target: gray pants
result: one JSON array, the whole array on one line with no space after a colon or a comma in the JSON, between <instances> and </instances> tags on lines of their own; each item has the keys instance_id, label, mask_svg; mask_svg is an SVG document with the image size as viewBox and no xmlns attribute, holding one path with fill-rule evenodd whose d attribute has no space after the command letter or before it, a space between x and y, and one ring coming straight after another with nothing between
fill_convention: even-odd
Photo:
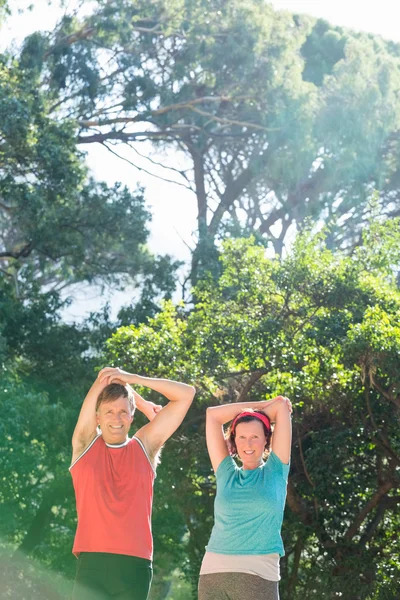
<instances>
[{"instance_id":1,"label":"gray pants","mask_svg":"<svg viewBox=\"0 0 400 600\"><path fill-rule=\"evenodd\" d=\"M198 600L242 600L245 598L251 598L251 600L279 600L279 595L278 582L268 581L258 576L245 573L230 572L226 573L217 573L201 575L199 580L198 595Z\"/></svg>"}]
</instances>

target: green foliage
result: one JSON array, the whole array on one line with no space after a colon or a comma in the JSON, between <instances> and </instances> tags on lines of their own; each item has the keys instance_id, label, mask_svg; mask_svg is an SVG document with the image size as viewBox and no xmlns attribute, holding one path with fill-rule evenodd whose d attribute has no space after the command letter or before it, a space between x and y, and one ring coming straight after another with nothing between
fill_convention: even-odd
<instances>
[{"instance_id":1,"label":"green foliage","mask_svg":"<svg viewBox=\"0 0 400 600\"><path fill-rule=\"evenodd\" d=\"M78 131L78 143L102 143L114 152L116 143L135 145L148 138L156 149L183 152L194 173L182 172L182 183L195 189L198 209L198 246L193 257L193 279L195 283L215 257L215 240L233 223L265 237L280 255L293 226L301 229L307 218L331 224L329 246L355 245L359 239L363 223L369 214L369 202L374 188L380 191L379 204L384 215L395 216L398 183L399 59L398 47L381 39L332 26L322 20L277 11L261 0L204 1L200 0L166 0L130 2L119 0L93 3L93 13L65 15L51 35L36 34L27 39L18 60L48 95L48 116L59 121L67 116Z\"/></svg>"},{"instance_id":2,"label":"green foliage","mask_svg":"<svg viewBox=\"0 0 400 600\"><path fill-rule=\"evenodd\" d=\"M67 118L49 117L49 107L55 100L50 89L41 90L39 84L46 45L46 36L32 35L25 44L18 62L4 55L0 60L0 223L2 228L0 294L0 359L3 389L0 393L2 440L0 459L2 475L0 542L2 554L14 557L2 560L1 580L8 582L5 594L30 599L55 595L51 581L35 565L39 562L45 571L57 571L66 576L62 586L67 596L75 565L71 553L76 520L72 487L68 471L71 437L80 405L94 375L98 349L115 326L106 314L96 315L81 325L63 323L59 314L69 301L61 299L61 291L76 283L122 286L129 282L137 287L141 307L133 307L137 323L158 311L160 298L170 297L175 286L174 274L179 263L167 256L154 258L146 248L150 215L145 206L143 190L138 189L133 193L119 184L110 187L89 177L84 166L84 155L77 150L75 125Z\"/></svg>"},{"instance_id":3,"label":"green foliage","mask_svg":"<svg viewBox=\"0 0 400 600\"><path fill-rule=\"evenodd\" d=\"M71 407L49 399L48 394L36 392L10 372L3 374L0 396L0 403L2 412L0 457L2 477L0 501L1 506L0 543L2 553L11 550L18 564L17 553L29 554L33 551L43 566L72 575L73 567L70 561L65 562L72 541L75 524L75 515L73 509L73 496L68 472L70 439L74 415ZM24 577L30 580L27 570Z\"/></svg>"},{"instance_id":4,"label":"green foliage","mask_svg":"<svg viewBox=\"0 0 400 600\"><path fill-rule=\"evenodd\" d=\"M174 261L167 255L162 257L157 257L153 260L148 260L144 268L144 277L139 300L131 305L122 307L118 314L118 320L120 325L137 324L144 322L150 317L154 317L159 312L160 308L159 299L170 300L176 287L175 274L177 270L183 263L180 261Z\"/></svg>"},{"instance_id":5,"label":"green foliage","mask_svg":"<svg viewBox=\"0 0 400 600\"><path fill-rule=\"evenodd\" d=\"M9 11L8 4L7 0L0 0L0 27L7 14L9 14Z\"/></svg>"},{"instance_id":6,"label":"green foliage","mask_svg":"<svg viewBox=\"0 0 400 600\"><path fill-rule=\"evenodd\" d=\"M331 74L336 63L345 58L344 51L347 40L339 28L332 28L330 24L323 20L319 19L314 25L312 31L301 48L301 52L305 60L303 77L306 81L310 81L318 86L322 85L325 76Z\"/></svg>"},{"instance_id":7,"label":"green foliage","mask_svg":"<svg viewBox=\"0 0 400 600\"><path fill-rule=\"evenodd\" d=\"M295 405L293 457L284 534L287 556L282 562L282 599L341 597L345 600L394 600L400 572L397 548L400 450L398 433L400 337L400 300L395 276L399 266L398 194L399 184L399 46L305 17L275 12L263 0L163 0L149 1L99 0L87 10L64 16L53 32L29 35L16 55L0 56L0 225L2 229L0 297L1 432L0 550L14 559L2 562L1 580L9 582L5 593L27 599L67 596L74 565L70 552L75 525L73 494L68 471L70 439L82 399L97 366L106 362L145 374L175 378L197 384L197 403L164 451L155 489L154 523L156 576L153 599L166 598L176 567L187 577L180 595L189 598L188 586L195 590L199 567L212 524L215 481L205 449L204 414L207 405L240 399L266 399L279 392L290 395ZM193 305L172 304L177 264L168 257L153 257L146 249L149 218L142 189L131 191L117 184L111 188L89 177L79 143L134 144L149 139L157 150L183 151L193 170L182 173L183 182L195 189L198 208L198 241L192 263ZM80 326L62 323L60 289L78 282L123 285L128 281L137 285L139 301L119 312L117 333L107 307ZM285 242L295 228L303 231L290 252L283 253ZM63 573L57 595L49 572ZM327 223L324 235L312 235L313 224ZM332 250L339 247L353 250L346 256ZM271 246L280 258L269 258ZM0 20L6 4L0 0ZM108 337L105 356L99 356Z\"/></svg>"},{"instance_id":8,"label":"green foliage","mask_svg":"<svg viewBox=\"0 0 400 600\"><path fill-rule=\"evenodd\" d=\"M71 578L73 567L70 551L75 524L72 488L67 471L70 439L84 390L92 377L94 361L115 365L144 374L174 378L197 384L197 400L178 432L164 449L155 489L153 525L156 553L155 599L164 598L171 585L171 572L179 567L194 591L204 549L212 526L215 483L205 448L204 419L206 405L241 399L261 400L283 392L291 397L295 406L293 453L287 510L283 533L288 556L282 562L282 598L315 597L330 598L330 590L344 593L343 597L370 600L391 597L399 570L396 555L399 447L398 438L398 411L400 343L400 297L389 265L398 264L398 244L394 243L395 230L390 222L385 226L375 222L365 234L366 244L349 258L327 250L323 235L313 236L305 231L285 260L268 258L265 247L251 239L226 240L221 254L220 279L204 276L193 293L198 302L191 308L165 301L161 311L146 322L120 328L108 341L106 357L83 358L89 338L85 331L63 325L57 318L57 298L38 296L15 313L7 303L2 305L3 314L15 319L2 331L3 361L11 361L20 369L5 371L0 401L4 415L0 460L5 479L2 488L1 542L4 551L18 551ZM112 326L105 316L91 325L97 329L96 348ZM24 582L37 586L29 564L22 569ZM43 345L49 347L48 355L34 342L34 328L41 331ZM390 258L386 263L378 258L387 254ZM147 396L159 401L156 393ZM23 352L17 361L17 348ZM32 381L29 387L22 378Z\"/></svg>"},{"instance_id":9,"label":"green foliage","mask_svg":"<svg viewBox=\"0 0 400 600\"><path fill-rule=\"evenodd\" d=\"M373 269L374 249L366 245L350 258L327 250L323 235L313 236L306 231L296 242L292 253L284 260L267 258L265 248L250 239L228 240L223 244L220 279L204 278L195 289L196 305L188 310L166 303L162 312L145 324L120 329L108 341L107 362L143 373L182 379L196 384L198 400L172 442L166 448L160 468L162 501L156 503L158 524L170 516L161 512L165 498L184 518L178 534L170 531L170 543L181 551L183 545L190 561L184 569L195 590L196 576L212 522L212 501L215 483L207 462L204 435L204 410L207 405L240 399L261 400L280 393L291 396L295 406L293 452L286 518L283 533L288 554L283 562L282 598L331 598L333 593L341 593L343 598L368 599L390 597L399 567L392 541L396 538L399 479L397 474L400 452L398 433L400 345L400 296L389 268L383 269L380 261ZM394 251L392 223L380 228L380 254L392 248L391 262L400 260ZM374 236L375 224L365 237Z\"/></svg>"},{"instance_id":10,"label":"green foliage","mask_svg":"<svg viewBox=\"0 0 400 600\"><path fill-rule=\"evenodd\" d=\"M39 58L44 42L40 36L34 34L26 43L19 62L15 64L4 57L0 63L0 193L2 200L0 207L0 222L3 234L1 247L2 273L14 281L16 298L26 298L32 293L31 286L61 288L77 282L104 283L119 285L134 281L139 285L149 277L145 295L152 302L152 293L169 292L174 286L173 273L177 265L167 257L156 259L146 250L150 214L145 207L143 190L138 189L133 193L119 184L109 187L88 177L83 162L84 156L76 147L76 135L74 124L67 119L56 119L49 117L49 96L38 87L41 64Z\"/></svg>"}]
</instances>

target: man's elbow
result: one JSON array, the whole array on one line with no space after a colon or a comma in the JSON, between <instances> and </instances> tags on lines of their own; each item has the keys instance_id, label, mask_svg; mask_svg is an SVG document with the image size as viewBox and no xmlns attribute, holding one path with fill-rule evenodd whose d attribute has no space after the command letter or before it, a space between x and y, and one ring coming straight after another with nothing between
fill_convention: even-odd
<instances>
[{"instance_id":1,"label":"man's elbow","mask_svg":"<svg viewBox=\"0 0 400 600\"><path fill-rule=\"evenodd\" d=\"M206 419L207 421L211 421L215 416L215 409L218 408L214 406L210 406L206 408Z\"/></svg>"}]
</instances>

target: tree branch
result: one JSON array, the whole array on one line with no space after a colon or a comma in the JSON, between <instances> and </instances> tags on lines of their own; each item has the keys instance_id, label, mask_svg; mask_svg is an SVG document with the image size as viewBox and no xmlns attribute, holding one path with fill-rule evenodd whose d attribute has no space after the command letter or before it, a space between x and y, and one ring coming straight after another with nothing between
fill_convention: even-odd
<instances>
[{"instance_id":1,"label":"tree branch","mask_svg":"<svg viewBox=\"0 0 400 600\"><path fill-rule=\"evenodd\" d=\"M400 497L395 497L383 496L380 501L377 508L375 515L366 528L365 531L360 540L359 545L363 547L371 540L374 534L386 511L391 509L393 510L397 507L400 502Z\"/></svg>"},{"instance_id":2,"label":"tree branch","mask_svg":"<svg viewBox=\"0 0 400 600\"><path fill-rule=\"evenodd\" d=\"M6 251L0 252L0 259L15 258L13 259L26 258L31 253L33 248L33 242L29 242L23 246L19 251Z\"/></svg>"},{"instance_id":3,"label":"tree branch","mask_svg":"<svg viewBox=\"0 0 400 600\"><path fill-rule=\"evenodd\" d=\"M118 158L126 162L138 170L144 172L149 175L165 182L172 183L180 186L190 191L192 191L190 187L180 182L159 176L154 173L152 173L146 169L137 165L128 159L120 155L109 147L104 141L102 145L111 153Z\"/></svg>"},{"instance_id":4,"label":"tree branch","mask_svg":"<svg viewBox=\"0 0 400 600\"><path fill-rule=\"evenodd\" d=\"M201 110L197 108L192 106L187 107L194 112L203 116L209 117L212 122L217 122L225 124L230 126L232 125L242 127L246 127L267 132L270 131L278 131L280 128L267 128L263 126L254 123L242 121L238 121L230 119L219 117L210 113Z\"/></svg>"},{"instance_id":5,"label":"tree branch","mask_svg":"<svg viewBox=\"0 0 400 600\"><path fill-rule=\"evenodd\" d=\"M299 451L304 473L311 487L315 489L315 485L310 476L307 468L305 462L303 453L301 440L299 435L298 433L297 438L297 439L299 447Z\"/></svg>"},{"instance_id":6,"label":"tree branch","mask_svg":"<svg viewBox=\"0 0 400 600\"><path fill-rule=\"evenodd\" d=\"M95 27L85 26L84 27L70 35L64 37L59 40L45 53L44 58L47 59L58 47L62 46L71 45L79 41L85 40L91 37L95 31Z\"/></svg>"},{"instance_id":7,"label":"tree branch","mask_svg":"<svg viewBox=\"0 0 400 600\"><path fill-rule=\"evenodd\" d=\"M369 375L369 376L371 383L380 394L386 399L393 403L396 407L400 409L400 399L396 397L395 397L389 392L383 389L381 385L375 380L374 375L370 370Z\"/></svg>"},{"instance_id":8,"label":"tree branch","mask_svg":"<svg viewBox=\"0 0 400 600\"><path fill-rule=\"evenodd\" d=\"M262 376L268 372L267 369L260 369L252 373L243 387L237 400L237 402L244 402L246 399L248 394L252 387Z\"/></svg>"},{"instance_id":9,"label":"tree branch","mask_svg":"<svg viewBox=\"0 0 400 600\"><path fill-rule=\"evenodd\" d=\"M156 110L144 112L133 117L118 117L114 119L108 119L91 121L85 120L78 121L78 125L83 128L98 127L106 125L123 123L124 124L140 122L145 120L148 121L150 117L157 117L168 113L174 111L185 109L190 109L195 110L194 105L211 102L232 102L250 98L246 96L229 97L223 96L207 96L205 97L197 98L189 101L175 104L160 108ZM211 116L215 120L222 120L208 113L203 113L207 116ZM242 126L250 126L253 124L247 123L243 123ZM261 129L261 126L254 126Z\"/></svg>"},{"instance_id":10,"label":"tree branch","mask_svg":"<svg viewBox=\"0 0 400 600\"><path fill-rule=\"evenodd\" d=\"M186 170L180 170L176 168L170 166L166 166L160 162L156 161L149 157L139 152L132 144L128 143L128 145L137 155L146 160L157 167L176 173L183 177L189 185L185 187L194 193L194 189L190 185L190 179L186 174Z\"/></svg>"},{"instance_id":11,"label":"tree branch","mask_svg":"<svg viewBox=\"0 0 400 600\"><path fill-rule=\"evenodd\" d=\"M1 203L0 204L0 209L4 210L5 212L10 213L13 211L12 207L6 206L5 204Z\"/></svg>"},{"instance_id":12,"label":"tree branch","mask_svg":"<svg viewBox=\"0 0 400 600\"><path fill-rule=\"evenodd\" d=\"M239 176L234 180L233 180L231 185L227 185L224 192L211 220L208 230L212 235L216 234L219 225L224 214L257 174L259 173L262 168L266 166L271 153L273 152L272 143L265 151L261 152L259 146L254 152L249 161L249 166L241 172Z\"/></svg>"},{"instance_id":13,"label":"tree branch","mask_svg":"<svg viewBox=\"0 0 400 600\"><path fill-rule=\"evenodd\" d=\"M292 482L291 477L289 477L287 491L287 503L292 512L298 516L303 524L308 525L312 525L312 518L310 512L306 508L303 503L301 498L295 490Z\"/></svg>"},{"instance_id":14,"label":"tree branch","mask_svg":"<svg viewBox=\"0 0 400 600\"><path fill-rule=\"evenodd\" d=\"M357 533L361 525L367 516L373 509L377 507L380 501L388 492L395 485L393 481L387 481L382 484L359 513L344 535L344 540L351 540Z\"/></svg>"},{"instance_id":15,"label":"tree branch","mask_svg":"<svg viewBox=\"0 0 400 600\"><path fill-rule=\"evenodd\" d=\"M397 464L400 467L400 459L391 447L388 439L384 435L381 430L378 426L374 418L369 398L369 390L365 385L364 390L364 394L366 401L367 408L368 414L371 420L372 425L377 434L381 439L379 441L373 434L372 439L377 443L383 447L387 454L389 454Z\"/></svg>"},{"instance_id":16,"label":"tree branch","mask_svg":"<svg viewBox=\"0 0 400 600\"><path fill-rule=\"evenodd\" d=\"M178 130L174 131L148 131L125 133L127 132L113 130L105 133L101 133L85 136L79 135L77 138L77 144L102 143L111 140L118 140L122 142L127 142L136 140L140 141L144 141L148 139L164 139L169 138L175 141L180 138L180 134L187 133L182 128L182 133Z\"/></svg>"},{"instance_id":17,"label":"tree branch","mask_svg":"<svg viewBox=\"0 0 400 600\"><path fill-rule=\"evenodd\" d=\"M294 556L292 566L288 583L288 587L287 592L289 597L292 597L295 589L298 576L299 565L300 565L301 554L303 547L303 539L299 536L296 541L294 552Z\"/></svg>"}]
</instances>

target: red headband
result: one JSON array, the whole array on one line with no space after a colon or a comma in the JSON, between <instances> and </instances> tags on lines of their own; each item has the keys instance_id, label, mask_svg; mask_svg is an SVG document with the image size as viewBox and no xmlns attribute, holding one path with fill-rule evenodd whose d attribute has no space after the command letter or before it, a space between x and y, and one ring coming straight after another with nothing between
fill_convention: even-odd
<instances>
[{"instance_id":1,"label":"red headband","mask_svg":"<svg viewBox=\"0 0 400 600\"><path fill-rule=\"evenodd\" d=\"M269 418L264 414L259 413L257 412L253 412L245 411L236 416L232 423L231 428L231 433L235 433L236 424L239 419L243 417L248 417L246 416L252 417L258 419L263 422L269 432L271 432L271 427Z\"/></svg>"}]
</instances>

